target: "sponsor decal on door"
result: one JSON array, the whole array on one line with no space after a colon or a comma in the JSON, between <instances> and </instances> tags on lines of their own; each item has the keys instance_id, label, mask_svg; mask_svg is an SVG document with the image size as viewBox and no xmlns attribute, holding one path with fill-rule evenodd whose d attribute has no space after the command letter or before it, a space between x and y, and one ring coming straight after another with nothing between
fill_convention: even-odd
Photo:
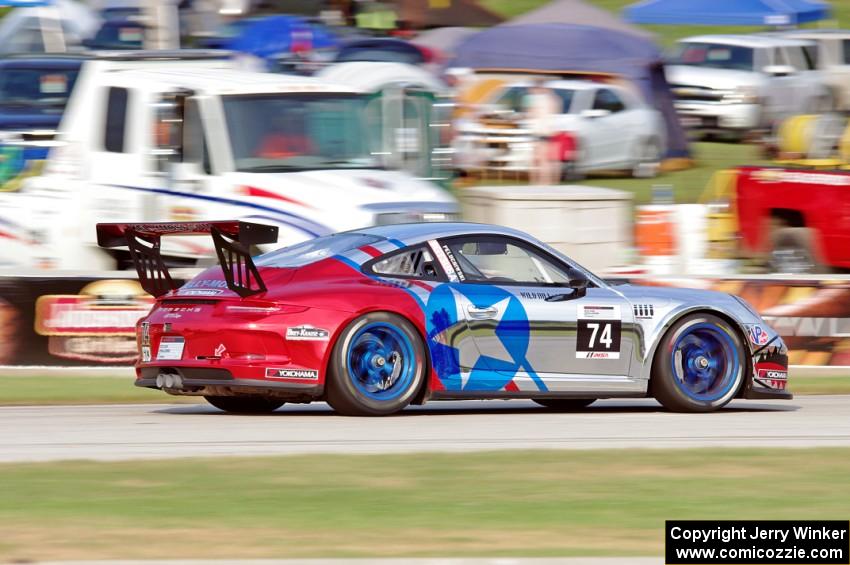
<instances>
[{"instance_id":1,"label":"sponsor decal on door","mask_svg":"<svg viewBox=\"0 0 850 565\"><path fill-rule=\"evenodd\" d=\"M576 358L585 359L619 359L622 327L622 319L619 305L579 305L578 309L576 351Z\"/></svg>"}]
</instances>

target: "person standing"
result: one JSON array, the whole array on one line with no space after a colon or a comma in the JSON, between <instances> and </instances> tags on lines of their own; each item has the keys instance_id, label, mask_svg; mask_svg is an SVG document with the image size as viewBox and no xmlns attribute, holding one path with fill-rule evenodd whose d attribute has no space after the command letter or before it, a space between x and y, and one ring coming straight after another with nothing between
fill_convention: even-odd
<instances>
[{"instance_id":1,"label":"person standing","mask_svg":"<svg viewBox=\"0 0 850 565\"><path fill-rule=\"evenodd\" d=\"M529 179L532 184L556 184L559 180L559 165L553 157L552 137L554 132L554 120L558 112L558 97L545 84L543 79L537 79L530 88L524 104L526 116L529 122L529 128L534 139L532 167L529 173Z\"/></svg>"}]
</instances>

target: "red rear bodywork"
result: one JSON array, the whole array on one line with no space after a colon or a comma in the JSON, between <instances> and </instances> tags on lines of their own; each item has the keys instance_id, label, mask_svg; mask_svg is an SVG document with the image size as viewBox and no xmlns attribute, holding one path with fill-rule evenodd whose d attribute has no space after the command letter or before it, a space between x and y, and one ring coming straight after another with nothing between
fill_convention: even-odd
<instances>
[{"instance_id":1,"label":"red rear bodywork","mask_svg":"<svg viewBox=\"0 0 850 565\"><path fill-rule=\"evenodd\" d=\"M339 332L354 319L380 305L382 310L398 313L413 322L424 337L425 333L422 309L407 292L365 275L341 260L332 257L297 268L260 267L260 273L269 291L244 299L227 289L221 267L210 268L179 289L159 298L150 314L138 322L137 337L142 355L136 367L139 386L154 386L156 377L161 374L180 374L183 385L240 387L273 388L280 394L292 393L294 401L319 398L323 392L329 358ZM165 337L183 339L184 348L180 359L157 359ZM146 346L150 354L143 354Z\"/></svg>"}]
</instances>

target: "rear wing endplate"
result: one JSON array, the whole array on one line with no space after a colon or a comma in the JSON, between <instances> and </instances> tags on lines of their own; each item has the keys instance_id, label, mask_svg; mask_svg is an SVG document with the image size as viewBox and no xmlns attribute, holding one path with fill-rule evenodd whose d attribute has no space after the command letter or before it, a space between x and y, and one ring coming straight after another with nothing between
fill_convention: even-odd
<instances>
[{"instance_id":1,"label":"rear wing endplate","mask_svg":"<svg viewBox=\"0 0 850 565\"><path fill-rule=\"evenodd\" d=\"M228 288L243 298L263 292L267 289L251 257L249 249L251 245L275 243L278 237L278 227L239 221L212 221L208 222L132 223L97 223L98 245L105 248L128 247L142 287L146 291L154 296L159 297L177 288L173 281L161 255L160 240L163 235L211 235L214 245Z\"/></svg>"}]
</instances>

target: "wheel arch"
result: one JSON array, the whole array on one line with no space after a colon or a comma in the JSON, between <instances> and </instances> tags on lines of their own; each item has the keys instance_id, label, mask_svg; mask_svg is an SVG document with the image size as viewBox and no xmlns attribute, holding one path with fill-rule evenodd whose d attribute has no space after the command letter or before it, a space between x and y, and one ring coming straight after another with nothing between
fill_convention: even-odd
<instances>
[{"instance_id":1,"label":"wheel arch","mask_svg":"<svg viewBox=\"0 0 850 565\"><path fill-rule=\"evenodd\" d=\"M323 399L327 393L327 383L330 373L333 354L342 333L347 328L355 321L362 317L370 314L379 313L391 314L402 318L412 325L423 345L425 352L425 377L422 384L409 404L421 405L425 403L430 395L431 372L432 368L430 347L423 331L423 324L412 318L409 313L401 309L383 307L379 309L369 309L353 312L340 323L329 341L323 365L323 373L325 377L325 391L322 395Z\"/></svg>"},{"instance_id":2,"label":"wheel arch","mask_svg":"<svg viewBox=\"0 0 850 565\"><path fill-rule=\"evenodd\" d=\"M752 350L748 343L746 327L736 319L734 315L724 309L700 305L676 311L668 317L656 332L652 345L643 359L642 376L647 385L647 396L650 396L652 373L652 369L660 345L672 326L687 316L698 314L710 314L722 319L728 323L737 333L743 344L747 358L744 363L744 381L736 396L740 397L751 384L753 371Z\"/></svg>"}]
</instances>

